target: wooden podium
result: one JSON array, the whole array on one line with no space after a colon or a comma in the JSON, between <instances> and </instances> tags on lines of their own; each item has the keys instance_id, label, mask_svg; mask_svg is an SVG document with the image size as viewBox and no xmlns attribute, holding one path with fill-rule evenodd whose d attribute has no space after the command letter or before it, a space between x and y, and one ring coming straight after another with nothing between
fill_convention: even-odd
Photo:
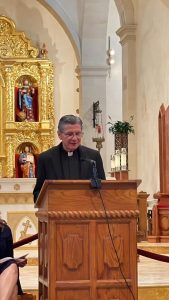
<instances>
[{"instance_id":1,"label":"wooden podium","mask_svg":"<svg viewBox=\"0 0 169 300\"><path fill-rule=\"evenodd\" d=\"M102 187L100 190L92 189L88 180L73 180L69 181L65 180L49 180L44 183L36 205L38 209L37 215L39 222L39 300L130 300L137 299L137 258L136 235L136 226L138 214L137 205L137 187L140 181L102 181ZM105 215L104 206L107 210ZM129 286L134 296L132 296Z\"/></svg>"}]
</instances>

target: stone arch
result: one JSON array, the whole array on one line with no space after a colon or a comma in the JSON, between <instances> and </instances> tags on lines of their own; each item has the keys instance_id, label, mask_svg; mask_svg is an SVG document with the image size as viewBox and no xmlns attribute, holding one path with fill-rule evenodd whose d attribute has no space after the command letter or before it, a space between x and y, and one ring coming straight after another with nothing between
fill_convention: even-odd
<instances>
[{"instance_id":1,"label":"stone arch","mask_svg":"<svg viewBox=\"0 0 169 300\"><path fill-rule=\"evenodd\" d=\"M40 3L55 17L62 27L66 33L70 40L76 55L78 63L80 60L80 40L78 35L76 31L74 30L73 25L69 17L57 1L45 0L36 0Z\"/></svg>"},{"instance_id":2,"label":"stone arch","mask_svg":"<svg viewBox=\"0 0 169 300\"><path fill-rule=\"evenodd\" d=\"M134 18L134 8L132 0L114 0L115 2L119 13L121 25L122 26L129 24L133 24L135 23Z\"/></svg>"}]
</instances>

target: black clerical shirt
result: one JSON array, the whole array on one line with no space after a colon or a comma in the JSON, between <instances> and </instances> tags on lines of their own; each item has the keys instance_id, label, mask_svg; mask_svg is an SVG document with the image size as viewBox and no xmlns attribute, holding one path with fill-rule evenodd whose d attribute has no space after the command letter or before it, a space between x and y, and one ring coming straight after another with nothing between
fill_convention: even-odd
<instances>
[{"instance_id":1,"label":"black clerical shirt","mask_svg":"<svg viewBox=\"0 0 169 300\"><path fill-rule=\"evenodd\" d=\"M61 160L62 174L64 179L71 180L78 180L80 177L80 163L79 152L80 151L76 150L73 152L68 152L61 148Z\"/></svg>"}]
</instances>

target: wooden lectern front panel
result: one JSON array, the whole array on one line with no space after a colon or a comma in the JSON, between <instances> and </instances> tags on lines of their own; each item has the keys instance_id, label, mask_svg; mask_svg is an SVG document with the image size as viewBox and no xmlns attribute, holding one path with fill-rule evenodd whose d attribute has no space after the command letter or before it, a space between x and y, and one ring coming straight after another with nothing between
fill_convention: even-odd
<instances>
[{"instance_id":1,"label":"wooden lectern front panel","mask_svg":"<svg viewBox=\"0 0 169 300\"><path fill-rule=\"evenodd\" d=\"M55 299L58 300L114 300L127 300L132 299L131 293L127 287L124 279L121 273L122 272L131 287L134 283L131 277L136 276L136 274L132 274L134 268L133 267L136 262L134 261L130 251L131 227L134 228L135 224L128 219L126 219L121 221L110 221L109 227L111 233L111 237L106 223L102 221L91 220L78 223L77 221L65 223L55 223L55 232L53 248L55 255L57 264L52 273L55 278ZM119 264L120 264L121 270L120 272Z\"/></svg>"},{"instance_id":2,"label":"wooden lectern front panel","mask_svg":"<svg viewBox=\"0 0 169 300\"><path fill-rule=\"evenodd\" d=\"M47 183L42 192L39 201L39 209L37 214L39 221L39 258L40 262L39 271L39 288L40 300L137 300L137 258L136 235L136 225L138 216L137 205L137 181L117 182L103 182L101 191L92 190L87 182L78 181L62 182L57 181ZM103 202L106 209L106 214L103 206Z\"/></svg>"}]
</instances>

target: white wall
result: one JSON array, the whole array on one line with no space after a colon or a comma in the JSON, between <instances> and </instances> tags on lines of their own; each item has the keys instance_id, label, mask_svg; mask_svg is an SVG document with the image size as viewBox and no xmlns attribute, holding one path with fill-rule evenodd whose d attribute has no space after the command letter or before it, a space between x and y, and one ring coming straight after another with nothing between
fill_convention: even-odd
<instances>
[{"instance_id":1,"label":"white wall","mask_svg":"<svg viewBox=\"0 0 169 300\"><path fill-rule=\"evenodd\" d=\"M138 170L138 177L143 181L139 188L151 194L151 198L153 194L159 190L159 151L158 128L158 115L161 104L164 103L166 108L169 104L169 57L168 53L169 45L169 37L168 33L169 23L169 8L163 3L166 1L156 0L139 0L137 8L138 23L137 34L137 124L138 146L137 150Z\"/></svg>"}]
</instances>

